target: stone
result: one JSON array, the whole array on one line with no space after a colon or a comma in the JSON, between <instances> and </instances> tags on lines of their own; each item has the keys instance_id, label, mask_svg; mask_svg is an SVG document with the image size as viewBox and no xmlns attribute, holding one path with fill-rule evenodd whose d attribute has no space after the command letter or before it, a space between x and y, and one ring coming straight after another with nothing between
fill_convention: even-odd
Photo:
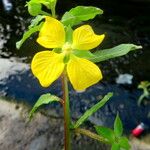
<instances>
[{"instance_id":1,"label":"stone","mask_svg":"<svg viewBox=\"0 0 150 150\"><path fill-rule=\"evenodd\" d=\"M20 103L12 102L1 99L0 100L0 150L62 150L63 148L63 119L61 118L55 118L44 115L43 114L39 112L35 114L33 119L29 123L28 120L28 115L30 108ZM73 150L100 150L98 149L104 150L108 150L111 148L110 147L106 145L93 140L89 138L84 136L79 135L77 136L73 136L72 144ZM149 136L145 136L143 141L132 137L131 136L130 141L132 148L132 150L150 150L149 140Z\"/></svg>"}]
</instances>

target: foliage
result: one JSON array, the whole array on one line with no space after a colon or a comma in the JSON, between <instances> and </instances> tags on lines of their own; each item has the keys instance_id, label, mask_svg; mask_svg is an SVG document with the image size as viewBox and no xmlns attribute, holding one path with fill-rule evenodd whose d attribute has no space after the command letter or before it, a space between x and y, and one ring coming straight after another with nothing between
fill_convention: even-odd
<instances>
[{"instance_id":1,"label":"foliage","mask_svg":"<svg viewBox=\"0 0 150 150\"><path fill-rule=\"evenodd\" d=\"M34 33L40 30L43 23L38 24L40 25L34 25L30 26L29 30L26 32L24 34L21 40L16 43L16 45L17 49L21 49L20 48L25 41Z\"/></svg>"},{"instance_id":2,"label":"foliage","mask_svg":"<svg viewBox=\"0 0 150 150\"><path fill-rule=\"evenodd\" d=\"M143 94L139 97L138 101L138 105L141 105L142 101L146 98L149 98L150 96L150 82L148 81L142 81L138 86L138 88L143 90Z\"/></svg>"},{"instance_id":3,"label":"foliage","mask_svg":"<svg viewBox=\"0 0 150 150\"><path fill-rule=\"evenodd\" d=\"M96 7L88 6L78 6L68 11L62 16L61 21L58 21L56 18L55 9L57 0L29 0L26 5L28 9L29 14L33 17L27 31L24 34L21 40L16 43L16 46L19 50L22 45L32 34L36 32L40 32L38 37L37 42L47 49L52 49L52 51L46 51L37 53L34 57L31 64L32 71L35 76L39 79L40 83L43 87L47 87L57 79L62 74L63 100L54 95L48 94L41 95L35 104L30 112L29 117L31 119L36 110L43 105L48 104L55 102L59 102L62 104L64 112L65 148L65 150L70 150L71 148L70 144L71 142L70 130L79 131L88 136L94 139L96 139L102 142L107 143L107 142L112 145L111 150L120 150L122 149L129 150L130 146L127 137L122 136L123 132L123 126L118 114L117 115L114 124L114 130L101 126L96 126L95 128L98 134L93 133L88 130L80 129L79 130L79 126L85 122L89 117L99 109L106 104L113 94L109 93L105 95L103 99L93 106L88 110L73 124L70 117L69 95L68 88L68 82L67 78L69 78L75 90L84 90L90 86L96 83L103 78L100 69L93 63L95 63L122 56L125 55L131 51L136 50L143 47L132 44L121 44L112 48L106 49L102 49L92 53L88 50L95 48L104 40L105 35L99 35L95 34L91 26L87 25L83 25L79 27L73 31L74 26L78 25L96 17L98 15L102 15L104 11ZM149 96L148 88L150 84L148 81L143 83L138 86L143 89L144 93L140 98L139 103L141 103L142 99ZM48 11L48 12L43 10L43 5Z\"/></svg>"},{"instance_id":4,"label":"foliage","mask_svg":"<svg viewBox=\"0 0 150 150\"><path fill-rule=\"evenodd\" d=\"M73 126L73 128L78 128L82 123L83 125L83 121L84 122L94 113L108 102L109 99L110 101L110 99L113 95L113 93L107 93L109 94L105 95L105 97L99 102L86 111L78 120Z\"/></svg>"},{"instance_id":5,"label":"foliage","mask_svg":"<svg viewBox=\"0 0 150 150\"><path fill-rule=\"evenodd\" d=\"M65 26L69 26L67 25L72 26L77 25L84 21L86 21L90 19L92 19L97 15L103 14L103 11L101 9L94 7L76 6L78 7L73 8L69 11L65 13L62 17L61 21Z\"/></svg>"},{"instance_id":6,"label":"foliage","mask_svg":"<svg viewBox=\"0 0 150 150\"><path fill-rule=\"evenodd\" d=\"M50 9L53 14L54 12L54 11L56 4L57 1L55 0L29 0L31 1L27 2L26 6L28 7L28 11L31 16L36 16L40 14L46 15L50 15L48 13L42 10L42 6L43 4L46 8L47 6L47 9Z\"/></svg>"},{"instance_id":7,"label":"foliage","mask_svg":"<svg viewBox=\"0 0 150 150\"><path fill-rule=\"evenodd\" d=\"M123 136L122 137L123 130L123 126L118 114L117 114L114 124L114 130L111 129L106 127L100 126L95 126L95 128L98 134L103 137L110 142L112 146L111 149L112 150L120 150L122 149L129 150L130 148L129 142L127 138Z\"/></svg>"},{"instance_id":8,"label":"foliage","mask_svg":"<svg viewBox=\"0 0 150 150\"><path fill-rule=\"evenodd\" d=\"M125 55L131 51L135 50L140 49L143 47L132 44L121 44L119 45L109 49L99 50L92 54L94 55L94 56L90 58L89 59L94 62L99 62L103 61L117 57L119 57Z\"/></svg>"},{"instance_id":9,"label":"foliage","mask_svg":"<svg viewBox=\"0 0 150 150\"><path fill-rule=\"evenodd\" d=\"M60 102L60 98L56 97L58 96L52 95L48 93L49 94L44 94L40 96L40 97L35 104L29 114L29 119L31 119L36 110L43 105L44 105L55 102Z\"/></svg>"}]
</instances>

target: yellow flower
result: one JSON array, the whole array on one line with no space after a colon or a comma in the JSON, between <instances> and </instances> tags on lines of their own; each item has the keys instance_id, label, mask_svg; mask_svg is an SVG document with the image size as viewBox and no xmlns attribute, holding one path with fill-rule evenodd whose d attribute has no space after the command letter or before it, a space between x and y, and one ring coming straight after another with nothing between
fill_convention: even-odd
<instances>
[{"instance_id":1,"label":"yellow flower","mask_svg":"<svg viewBox=\"0 0 150 150\"><path fill-rule=\"evenodd\" d=\"M89 50L94 48L98 46L103 40L105 36L104 34L102 35L96 35L92 29L90 25L84 25L74 30L72 35L73 39L72 38L72 43L69 43L66 39L65 30L63 24L59 21L51 17L46 16L48 17L45 17L46 20L42 27L38 37L37 42L41 45L46 48L61 48L61 52L57 53L53 51L48 51L50 50L40 52L35 55L32 61L31 68L34 75L39 79L40 83L43 87L47 87L57 79L61 75L65 68L70 81L73 86L75 90L84 90L88 87L96 83L100 80L102 79L102 74L99 68L92 62L86 59L78 57L74 54L75 50Z\"/></svg>"}]
</instances>

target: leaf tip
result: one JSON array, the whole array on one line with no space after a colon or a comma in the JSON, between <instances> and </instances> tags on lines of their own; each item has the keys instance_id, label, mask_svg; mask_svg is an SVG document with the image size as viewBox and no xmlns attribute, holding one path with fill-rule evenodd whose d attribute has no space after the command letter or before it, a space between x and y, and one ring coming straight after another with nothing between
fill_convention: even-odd
<instances>
[{"instance_id":1,"label":"leaf tip","mask_svg":"<svg viewBox=\"0 0 150 150\"><path fill-rule=\"evenodd\" d=\"M109 92L108 95L110 97L114 96L113 95L113 92Z\"/></svg>"},{"instance_id":2,"label":"leaf tip","mask_svg":"<svg viewBox=\"0 0 150 150\"><path fill-rule=\"evenodd\" d=\"M140 44L138 47L137 45L137 49L142 49L143 48Z\"/></svg>"},{"instance_id":3,"label":"leaf tip","mask_svg":"<svg viewBox=\"0 0 150 150\"><path fill-rule=\"evenodd\" d=\"M133 47L130 49L133 50L141 49L144 48L140 45L134 45L133 43Z\"/></svg>"},{"instance_id":4,"label":"leaf tip","mask_svg":"<svg viewBox=\"0 0 150 150\"><path fill-rule=\"evenodd\" d=\"M16 43L16 48L19 50L21 46L20 45L20 41L19 41L17 42Z\"/></svg>"}]
</instances>

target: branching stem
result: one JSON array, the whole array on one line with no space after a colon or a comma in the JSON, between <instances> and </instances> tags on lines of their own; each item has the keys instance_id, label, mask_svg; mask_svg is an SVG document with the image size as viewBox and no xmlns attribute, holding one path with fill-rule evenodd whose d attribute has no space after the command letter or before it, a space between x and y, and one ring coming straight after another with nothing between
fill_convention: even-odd
<instances>
[{"instance_id":1,"label":"branching stem","mask_svg":"<svg viewBox=\"0 0 150 150\"><path fill-rule=\"evenodd\" d=\"M69 98L68 86L67 75L66 77L65 72L62 76L62 85L63 95L63 99L64 103L63 101L64 118L64 139L65 137L64 141L65 139L64 144L64 149L67 150L71 150L71 139L70 126L71 122L70 121L70 113Z\"/></svg>"},{"instance_id":2,"label":"branching stem","mask_svg":"<svg viewBox=\"0 0 150 150\"><path fill-rule=\"evenodd\" d=\"M87 136L98 141L106 144L110 144L109 141L108 141L102 137L90 131L85 129L77 128L76 130L75 128L75 133L80 134L86 135Z\"/></svg>"}]
</instances>

